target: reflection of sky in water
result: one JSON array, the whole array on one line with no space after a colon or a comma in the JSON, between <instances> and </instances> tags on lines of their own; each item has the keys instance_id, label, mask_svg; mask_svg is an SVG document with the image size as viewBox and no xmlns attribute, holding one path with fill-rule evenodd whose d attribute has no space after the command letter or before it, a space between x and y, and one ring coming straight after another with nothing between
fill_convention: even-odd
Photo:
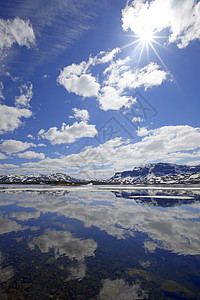
<instances>
[{"instance_id":1,"label":"reflection of sky in water","mask_svg":"<svg viewBox=\"0 0 200 300\"><path fill-rule=\"evenodd\" d=\"M0 233L2 238L26 245L26 249L32 253L39 251L47 261L47 265L53 268L57 266L61 272L65 272L65 281L70 282L75 279L80 280L87 277L92 267L89 267L93 260L100 260L102 250L105 256L102 260L107 259L106 247L112 249L109 255L113 256L116 251L116 259L132 255L136 255L133 260L137 267L146 270L153 268L153 263L149 257L155 254L159 257L159 251L181 255L200 255L200 232L199 228L200 212L200 203L196 192L193 196L192 191L150 191L149 198L139 196L148 196L148 191L128 191L124 192L100 191L81 191L73 189L73 191L55 194L46 192L42 193L36 191L18 192L0 193L0 204L1 208L0 219ZM116 293L120 296L116 299L145 299L146 295L134 281L127 283L124 279L116 278L107 278L106 272L100 281L99 292L99 299L115 299ZM11 281L14 275L13 267L9 264L4 265L3 258L0 262L0 282ZM168 206L157 198L162 200L161 195L170 202ZM138 298L131 298L131 294L137 295ZM67 257L67 264L63 261L63 257ZM143 272L141 276L148 277ZM1 251L6 251L2 247Z\"/></svg>"}]
</instances>

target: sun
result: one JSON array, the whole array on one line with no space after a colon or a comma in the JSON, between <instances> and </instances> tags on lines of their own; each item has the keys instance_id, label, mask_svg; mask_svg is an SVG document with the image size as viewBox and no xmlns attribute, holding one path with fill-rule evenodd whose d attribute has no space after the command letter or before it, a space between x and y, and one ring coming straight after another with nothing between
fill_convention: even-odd
<instances>
[{"instance_id":1,"label":"sun","mask_svg":"<svg viewBox=\"0 0 200 300\"><path fill-rule=\"evenodd\" d=\"M138 36L139 40L143 43L141 44L148 44L153 41L154 36L152 31L151 30L147 28L144 28L140 31L142 32L138 34Z\"/></svg>"},{"instance_id":2,"label":"sun","mask_svg":"<svg viewBox=\"0 0 200 300\"><path fill-rule=\"evenodd\" d=\"M136 45L135 50L140 47L141 47L141 51L140 49L137 65L138 66L139 65L141 58L145 48L146 48L146 50L148 58L149 60L149 49L151 48L158 58L167 71L169 71L168 70L162 59L159 54L154 45L155 44L156 44L164 48L166 47L161 44L161 43L156 40L166 38L166 36L157 35L156 32L149 27L141 27L140 30L137 31L137 34L133 35L129 35L129 37L133 37L134 39L134 41L122 47L122 49L135 45Z\"/></svg>"}]
</instances>

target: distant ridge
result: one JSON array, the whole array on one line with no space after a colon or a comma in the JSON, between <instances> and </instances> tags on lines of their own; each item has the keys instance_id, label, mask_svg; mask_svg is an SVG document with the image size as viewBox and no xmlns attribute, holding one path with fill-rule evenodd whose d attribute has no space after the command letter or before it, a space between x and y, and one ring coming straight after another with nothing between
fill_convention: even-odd
<instances>
[{"instance_id":1,"label":"distant ridge","mask_svg":"<svg viewBox=\"0 0 200 300\"><path fill-rule=\"evenodd\" d=\"M109 179L109 183L128 184L161 184L166 183L170 184L181 183L200 183L200 165L195 166L181 165L166 163L156 163L154 164L147 164L142 166L136 167L133 170L115 173L115 175Z\"/></svg>"},{"instance_id":2,"label":"distant ridge","mask_svg":"<svg viewBox=\"0 0 200 300\"><path fill-rule=\"evenodd\" d=\"M74 184L80 182L81 180L76 179L65 174L61 173L54 173L56 174L44 175L0 175L0 182L3 183L46 183L67 183Z\"/></svg>"},{"instance_id":3,"label":"distant ridge","mask_svg":"<svg viewBox=\"0 0 200 300\"><path fill-rule=\"evenodd\" d=\"M181 165L166 163L157 163L153 164L148 164L136 167L129 171L118 172L112 177L108 180L100 180L102 181L94 180L84 180L76 179L65 174L61 173L56 173L48 175L42 175L44 174L36 175L0 175L0 183L11 183L34 184L71 184L73 185L83 183L84 184L91 182L94 184L166 184L176 184L181 183L196 184L200 184L200 165L195 166Z\"/></svg>"}]
</instances>

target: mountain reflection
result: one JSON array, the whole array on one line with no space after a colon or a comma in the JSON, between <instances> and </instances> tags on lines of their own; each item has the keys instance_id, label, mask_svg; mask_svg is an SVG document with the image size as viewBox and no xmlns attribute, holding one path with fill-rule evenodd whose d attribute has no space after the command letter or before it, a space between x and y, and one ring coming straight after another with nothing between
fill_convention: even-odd
<instances>
[{"instance_id":1,"label":"mountain reflection","mask_svg":"<svg viewBox=\"0 0 200 300\"><path fill-rule=\"evenodd\" d=\"M20 212L8 211L6 214L7 219L1 217L1 234L19 230L24 230L22 222L27 220L40 218L40 214L55 213L60 216L78 220L83 223L85 228L90 228L95 227L111 236L119 240L125 240L129 237L134 237L137 232L145 233L148 237L143 242L143 246L147 251L152 252L158 248L176 253L193 255L200 254L200 235L199 231L200 209L199 195L190 191L161 191L163 190L149 191L145 190L139 191L81 191L75 190L64 194L40 193L27 193L23 191L22 195L12 193L12 200ZM65 231L46 230L43 235L34 240L32 244L37 245L43 253L52 247L61 254L65 253L70 258L74 258L78 261L83 260L85 256L93 255L97 245L95 242L89 239L85 242L71 236L69 232ZM5 207L6 199L8 195L4 189L1 199ZM32 211L25 212L27 209ZM32 225L29 225L30 230Z\"/></svg>"},{"instance_id":2,"label":"mountain reflection","mask_svg":"<svg viewBox=\"0 0 200 300\"><path fill-rule=\"evenodd\" d=\"M181 190L183 191L169 190L138 190L134 191L113 191L116 197L119 197L127 199L134 199L136 203L139 203L145 205L152 206L171 207L190 204L200 202L200 195L195 193L195 191L189 191Z\"/></svg>"},{"instance_id":3,"label":"mountain reflection","mask_svg":"<svg viewBox=\"0 0 200 300\"><path fill-rule=\"evenodd\" d=\"M165 299L169 296L173 299L183 299L178 296L184 295L184 299L199 299L192 296L195 292L199 293L199 284L200 280L199 267L200 243L200 204L198 190L148 190L118 189L109 190L87 189L44 189L35 187L31 189L10 188L0 193L0 299L9 299L10 294L15 299L58 299L80 299L80 294L85 293L83 299Z\"/></svg>"}]
</instances>

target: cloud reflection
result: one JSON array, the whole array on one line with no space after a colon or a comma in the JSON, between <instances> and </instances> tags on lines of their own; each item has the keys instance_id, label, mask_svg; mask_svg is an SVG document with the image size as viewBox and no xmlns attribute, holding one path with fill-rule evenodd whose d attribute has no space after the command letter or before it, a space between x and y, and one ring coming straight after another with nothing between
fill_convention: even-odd
<instances>
[{"instance_id":1,"label":"cloud reflection","mask_svg":"<svg viewBox=\"0 0 200 300\"><path fill-rule=\"evenodd\" d=\"M94 226L105 232L109 235L121 239L126 239L131 236L134 237L137 232L145 233L148 236L144 242L144 248L148 251L153 252L158 248L185 255L196 255L200 254L200 235L199 231L200 207L200 203L194 199L192 204L190 198L188 204L186 198L183 205L172 207L162 207L143 205L142 198L139 204L134 197L124 198L123 193L116 195L110 191L80 191L76 190L66 195L59 196L37 195L32 196L24 194L24 196L19 198L16 194L18 202L18 206L25 207L30 207L41 213L56 213L60 216L64 216L71 219L76 219L82 222L86 228L90 228ZM61 232L47 230L46 233L35 241L43 252L48 251L49 248L54 248L61 254L66 254L71 259L75 258L78 262L86 256L93 255L97 245L93 240L89 240L85 241L72 237L70 233L61 231ZM181 191L180 200L183 195L188 196ZM151 193L151 198L155 194Z\"/></svg>"},{"instance_id":2,"label":"cloud reflection","mask_svg":"<svg viewBox=\"0 0 200 300\"><path fill-rule=\"evenodd\" d=\"M100 300L114 300L119 299L117 300L122 300L126 299L127 300L142 299L146 299L148 298L147 294L143 291L138 283L136 284L130 285L127 283L122 279L110 280L112 279L105 279L103 282L103 286L100 291L99 295L97 299Z\"/></svg>"}]
</instances>

